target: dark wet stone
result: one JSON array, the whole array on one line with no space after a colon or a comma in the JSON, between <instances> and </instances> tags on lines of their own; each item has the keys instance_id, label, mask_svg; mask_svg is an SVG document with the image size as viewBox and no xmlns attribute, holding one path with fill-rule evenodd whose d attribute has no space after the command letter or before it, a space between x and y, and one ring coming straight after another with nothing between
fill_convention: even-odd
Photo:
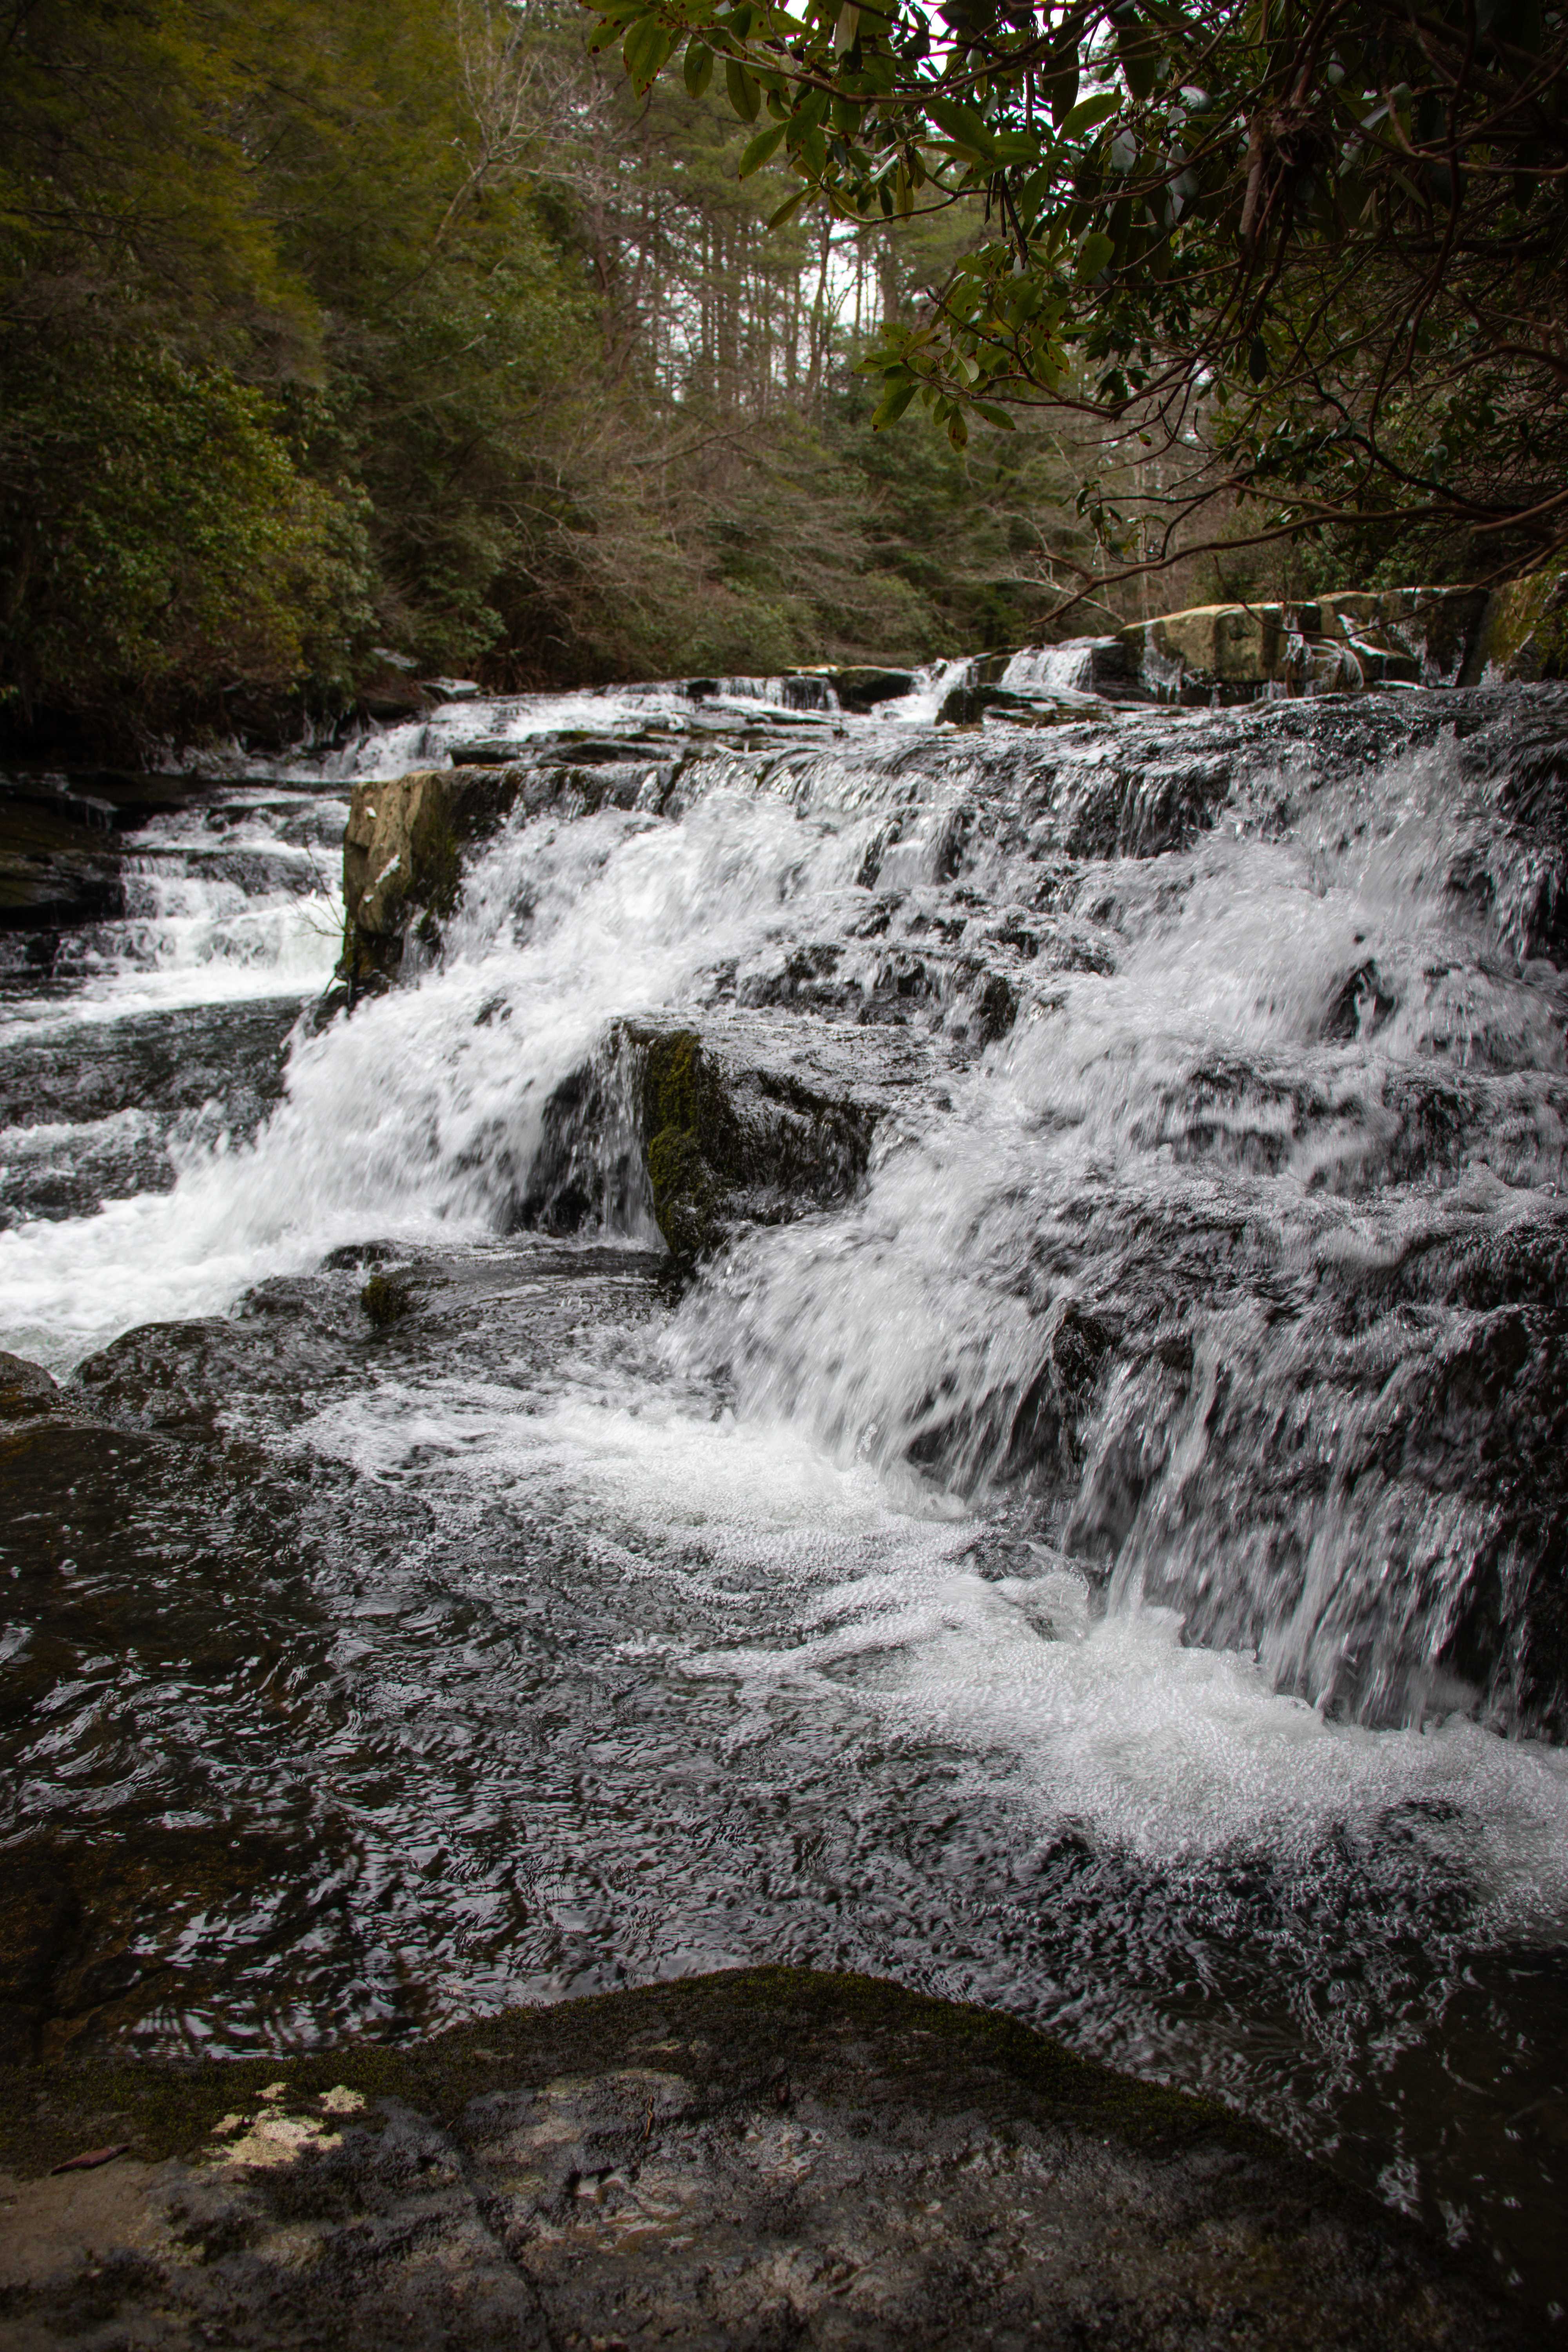
<instances>
[{"instance_id":1,"label":"dark wet stone","mask_svg":"<svg viewBox=\"0 0 1568 2352\"><path fill-rule=\"evenodd\" d=\"M400 1320L412 1310L415 1297L408 1285L379 1271L370 1276L360 1292L361 1304L371 1322L378 1328L384 1328Z\"/></svg>"},{"instance_id":2,"label":"dark wet stone","mask_svg":"<svg viewBox=\"0 0 1568 2352\"><path fill-rule=\"evenodd\" d=\"M374 722L387 724L402 723L426 715L432 706L432 698L424 685L410 678L388 677L366 688L359 698L359 706L364 716Z\"/></svg>"},{"instance_id":3,"label":"dark wet stone","mask_svg":"<svg viewBox=\"0 0 1568 2352\"><path fill-rule=\"evenodd\" d=\"M74 795L0 779L0 929L46 931L109 919L121 912L122 902L120 866L110 830L111 816L107 807L96 810Z\"/></svg>"},{"instance_id":4,"label":"dark wet stone","mask_svg":"<svg viewBox=\"0 0 1568 2352\"><path fill-rule=\"evenodd\" d=\"M0 776L0 929L49 933L113 919L123 913L120 835L136 832L153 819L211 799L223 789L207 779L93 768L57 773L16 772Z\"/></svg>"},{"instance_id":5,"label":"dark wet stone","mask_svg":"<svg viewBox=\"0 0 1568 2352\"><path fill-rule=\"evenodd\" d=\"M687 1274L745 1223L769 1223L848 1198L864 1173L879 1108L859 1088L826 1085L775 1060L752 1059L741 1039L724 1047L689 1029L659 1034L627 1026L627 1034L641 1051L644 1153L653 1213L679 1274Z\"/></svg>"},{"instance_id":6,"label":"dark wet stone","mask_svg":"<svg viewBox=\"0 0 1568 2352\"><path fill-rule=\"evenodd\" d=\"M963 725L974 724L989 713L1010 716L1033 716L1038 708L1029 698L993 684L960 684L950 689L936 712L938 722Z\"/></svg>"},{"instance_id":7,"label":"dark wet stone","mask_svg":"<svg viewBox=\"0 0 1568 2352\"><path fill-rule=\"evenodd\" d=\"M60 1390L47 1370L15 1354L0 1351L0 1422L32 1419L58 1409L62 1402Z\"/></svg>"},{"instance_id":8,"label":"dark wet stone","mask_svg":"<svg viewBox=\"0 0 1568 2352\"><path fill-rule=\"evenodd\" d=\"M843 710L861 713L912 692L915 683L913 672L867 666L850 666L825 673Z\"/></svg>"},{"instance_id":9,"label":"dark wet stone","mask_svg":"<svg viewBox=\"0 0 1568 2352\"><path fill-rule=\"evenodd\" d=\"M328 1253L321 1262L323 1271L331 1272L384 1265L397 1260L405 1254L394 1243L373 1240L342 1245Z\"/></svg>"},{"instance_id":10,"label":"dark wet stone","mask_svg":"<svg viewBox=\"0 0 1568 2352\"><path fill-rule=\"evenodd\" d=\"M205 2341L244 2347L404 2343L468 2352L482 2347L994 2347L1044 2344L1142 2352L1208 2352L1212 2347L1502 2352L1531 2333L1439 2244L1224 2110L1088 2063L1015 2022L861 1978L761 1969L500 2016L399 2050L353 2044L318 2057L192 2065L123 2063L12 2067L0 2075L3 2155L13 2170L4 2277L11 2341L46 2347L106 2330L148 2352ZM101 2146L129 2145L116 2161L56 2180L49 2168Z\"/></svg>"}]
</instances>

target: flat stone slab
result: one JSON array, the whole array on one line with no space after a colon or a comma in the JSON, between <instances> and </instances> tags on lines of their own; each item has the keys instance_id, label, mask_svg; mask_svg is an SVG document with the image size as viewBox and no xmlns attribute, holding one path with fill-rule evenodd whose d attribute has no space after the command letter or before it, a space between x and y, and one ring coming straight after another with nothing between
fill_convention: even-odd
<instances>
[{"instance_id":1,"label":"flat stone slab","mask_svg":"<svg viewBox=\"0 0 1568 2352\"><path fill-rule=\"evenodd\" d=\"M0 2071L0 2342L7 2352L184 2352L194 2347L332 2347L332 2352L489 2352L489 2347L919 2347L1047 2346L1121 2352L1187 2352L1187 2347L1522 2347L1531 2331L1421 2232L1224 2109L1089 2064L1012 2021L856 1977L750 1969L505 2015L395 2050L360 2044L308 2059L176 2064L123 2059Z\"/></svg>"}]
</instances>

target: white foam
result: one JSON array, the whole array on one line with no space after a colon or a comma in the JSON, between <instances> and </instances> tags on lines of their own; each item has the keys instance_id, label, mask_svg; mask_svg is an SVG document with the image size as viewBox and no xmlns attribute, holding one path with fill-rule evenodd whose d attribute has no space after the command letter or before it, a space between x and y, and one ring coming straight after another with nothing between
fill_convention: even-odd
<instances>
[{"instance_id":1,"label":"white foam","mask_svg":"<svg viewBox=\"0 0 1568 2352\"><path fill-rule=\"evenodd\" d=\"M304 1267L341 1242L373 1234L417 1241L476 1237L513 1216L539 1146L542 1113L556 1085L594 1053L613 1021L677 1001L715 961L757 951L781 920L784 902L814 886L837 887L859 853L827 827L803 824L780 800L712 793L677 826L612 810L581 822L514 824L477 864L448 935L448 961L295 1047L284 1100L253 1143L194 1152L173 1192L110 1203L93 1218L25 1226L0 1237L0 1286L6 1345L55 1365L68 1364L132 1323L219 1312L259 1278Z\"/></svg>"},{"instance_id":2,"label":"white foam","mask_svg":"<svg viewBox=\"0 0 1568 2352\"><path fill-rule=\"evenodd\" d=\"M1302 1867L1331 1829L1373 1833L1393 1811L1425 1810L1415 1832L1448 1863L1467 1868L1482 1897L1511 1928L1568 1923L1568 1756L1537 1744L1505 1740L1458 1714L1428 1728L1380 1731L1327 1719L1301 1700L1278 1693L1249 1654L1181 1645L1179 1620L1170 1611L1125 1609L1080 1632L1061 1593L1062 1573L1004 1582L909 1570L889 1580L832 1591L815 1603L811 1636L795 1645L709 1654L704 1668L788 1688L830 1675L842 1691L847 1667L875 1665L853 1683L864 1703L909 1739L948 1741L986 1765L1009 1764L1011 1788L1049 1832L1076 1828L1157 1866L1240 1849L1265 1850L1285 1868Z\"/></svg>"}]
</instances>

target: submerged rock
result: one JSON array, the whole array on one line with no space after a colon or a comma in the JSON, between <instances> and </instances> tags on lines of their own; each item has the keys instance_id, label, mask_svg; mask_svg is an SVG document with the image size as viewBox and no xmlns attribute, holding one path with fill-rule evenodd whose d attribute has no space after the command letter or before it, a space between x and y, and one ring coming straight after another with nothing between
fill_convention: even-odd
<instances>
[{"instance_id":1,"label":"submerged rock","mask_svg":"<svg viewBox=\"0 0 1568 2352\"><path fill-rule=\"evenodd\" d=\"M861 1978L779 1969L735 1972L493 2018L399 2050L354 2045L305 2059L9 2068L4 2080L4 2156L14 2170L2 2279L17 2346L132 2341L144 2352L208 2340L241 2347L403 2341L463 2352L480 2345L974 2347L1029 2343L1137 2347L1442 2347L1450 2352L1523 2345L1528 2330L1437 2243L1226 2111L1080 2060L1014 2021Z\"/></svg>"}]
</instances>

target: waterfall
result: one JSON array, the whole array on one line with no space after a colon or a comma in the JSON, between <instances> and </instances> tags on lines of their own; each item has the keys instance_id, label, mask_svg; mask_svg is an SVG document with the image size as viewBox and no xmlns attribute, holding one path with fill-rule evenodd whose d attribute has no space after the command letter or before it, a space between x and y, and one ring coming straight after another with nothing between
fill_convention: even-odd
<instances>
[{"instance_id":1,"label":"waterfall","mask_svg":"<svg viewBox=\"0 0 1568 2352\"><path fill-rule=\"evenodd\" d=\"M1094 2051L1224 2095L1509 2243L1516 2210L1554 2230L1556 2196L1520 2086L1554 2114L1556 1981L1568 1906L1564 1148L1568 1146L1568 698L1555 687L1426 690L1201 709L1085 698L1038 726L932 724L960 663L866 716L742 678L449 704L284 777L212 782L122 842L114 919L14 950L0 991L0 1343L66 1376L61 1412L16 1432L6 1651L25 1662L5 1759L32 1837L118 1836L166 1838L117 1935L168 1957L112 2029L160 2047L244 2049L770 1958L868 1969L1016 2010ZM382 995L324 1002L347 790L418 761L462 772L499 744L511 772ZM163 1895L188 1825L202 1856L265 1835L267 1868ZM1027 689L1066 698L1078 648L1032 656Z\"/></svg>"},{"instance_id":2,"label":"waterfall","mask_svg":"<svg viewBox=\"0 0 1568 2352\"><path fill-rule=\"evenodd\" d=\"M1047 695L1092 691L1096 639L1077 638L1047 647L1023 649L1010 656L999 683L1013 691Z\"/></svg>"},{"instance_id":3,"label":"waterfall","mask_svg":"<svg viewBox=\"0 0 1568 2352\"><path fill-rule=\"evenodd\" d=\"M264 1274L304 1265L356 1234L482 1234L538 1215L548 1106L629 1018L794 1001L803 952L832 977L814 995L871 1057L883 1017L916 1026L952 1070L884 1129L870 1181L849 1212L755 1233L698 1289L670 1340L684 1376L722 1379L746 1416L800 1427L835 1460L918 1481L968 1511L990 1495L1032 1495L1037 1538L1109 1581L1110 1605L1176 1608L1191 1638L1256 1652L1279 1686L1376 1722L1416 1713L1518 1565L1519 1514L1496 1486L1435 1478L1419 1463L1436 1404L1540 1339L1540 1305L1467 1272L1480 1237L1502 1259L1557 1230L1567 1097L1560 981L1540 954L1563 899L1563 854L1512 815L1514 730L1489 705L1461 743L1433 700L1317 724L1299 711L1094 717L1040 743L908 737L874 719L846 740L765 755L721 748L688 765L663 817L646 808L515 818L475 859L437 967L295 1049L285 1100L252 1143L193 1153L172 1192L114 1202L85 1227L38 1226L6 1236L5 1287L16 1344L65 1361L130 1320L212 1311ZM220 954L243 985L288 965L289 910L189 872L136 882L148 902L121 929L142 958L176 974ZM647 1216L619 1133L586 1189L601 1227ZM1543 1697L1528 1675L1490 1680L1491 1705ZM483 732L497 707L468 704L461 723ZM644 701L617 697L619 723L643 723ZM927 704L951 682L949 664L921 681Z\"/></svg>"}]
</instances>

